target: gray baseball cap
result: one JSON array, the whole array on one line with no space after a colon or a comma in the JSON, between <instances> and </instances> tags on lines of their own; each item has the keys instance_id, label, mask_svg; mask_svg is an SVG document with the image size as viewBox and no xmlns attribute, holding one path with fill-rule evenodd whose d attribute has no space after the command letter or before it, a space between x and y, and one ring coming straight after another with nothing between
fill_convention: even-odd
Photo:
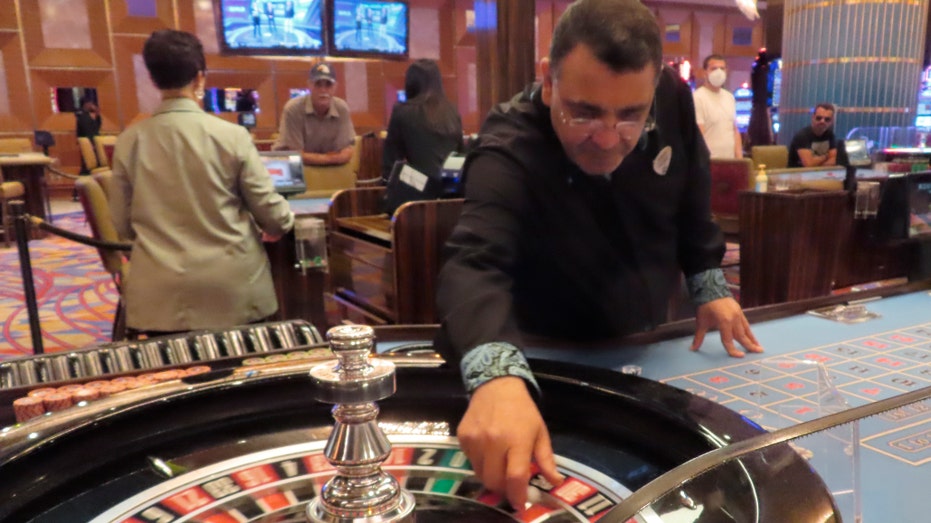
<instances>
[{"instance_id":1,"label":"gray baseball cap","mask_svg":"<svg viewBox=\"0 0 931 523\"><path fill-rule=\"evenodd\" d=\"M311 82L315 83L320 80L327 80L334 83L336 82L335 75L330 65L324 62L322 62L313 66L309 74Z\"/></svg>"}]
</instances>

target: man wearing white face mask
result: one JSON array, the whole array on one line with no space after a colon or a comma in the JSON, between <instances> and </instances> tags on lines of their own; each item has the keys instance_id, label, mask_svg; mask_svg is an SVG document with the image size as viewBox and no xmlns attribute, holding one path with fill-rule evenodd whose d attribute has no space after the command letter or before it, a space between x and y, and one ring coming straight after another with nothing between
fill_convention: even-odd
<instances>
[{"instance_id":1,"label":"man wearing white face mask","mask_svg":"<svg viewBox=\"0 0 931 523\"><path fill-rule=\"evenodd\" d=\"M695 91L693 95L696 112L696 119L712 158L742 158L742 146L740 134L736 124L736 108L735 99L732 93L723 88L727 75L726 61L722 56L713 54L704 59L703 67L707 82Z\"/></svg>"}]
</instances>

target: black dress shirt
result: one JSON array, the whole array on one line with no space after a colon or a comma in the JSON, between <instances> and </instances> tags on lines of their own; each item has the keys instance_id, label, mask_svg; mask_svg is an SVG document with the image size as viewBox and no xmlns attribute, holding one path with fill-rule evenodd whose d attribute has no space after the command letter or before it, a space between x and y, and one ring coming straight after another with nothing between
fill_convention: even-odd
<instances>
[{"instance_id":1,"label":"black dress shirt","mask_svg":"<svg viewBox=\"0 0 931 523\"><path fill-rule=\"evenodd\" d=\"M669 68L664 68L656 94L656 129L646 135L610 177L588 176L567 158L551 124L549 109L540 102L539 86L531 86L507 103L497 106L485 121L477 147L470 154L465 165L465 203L460 220L446 245L448 259L439 276L438 305L443 322L436 345L452 362L479 345L498 341L522 347L522 333L577 340L608 338L652 328L665 321L668 300L679 288L679 272L689 276L719 268L725 247L720 229L711 221L709 157L697 126L691 93ZM654 169L654 159L666 146L672 149L671 162L663 174Z\"/></svg>"}]
</instances>

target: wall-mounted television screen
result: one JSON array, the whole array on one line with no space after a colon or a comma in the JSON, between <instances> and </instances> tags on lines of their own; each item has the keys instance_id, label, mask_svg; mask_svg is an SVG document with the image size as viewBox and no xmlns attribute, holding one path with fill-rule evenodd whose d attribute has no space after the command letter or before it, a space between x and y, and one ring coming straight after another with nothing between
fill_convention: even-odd
<instances>
[{"instance_id":1,"label":"wall-mounted television screen","mask_svg":"<svg viewBox=\"0 0 931 523\"><path fill-rule=\"evenodd\" d=\"M218 37L222 54L251 55L290 55L325 54L324 22L325 0L214 0L218 31Z\"/></svg>"},{"instance_id":2,"label":"wall-mounted television screen","mask_svg":"<svg viewBox=\"0 0 931 523\"><path fill-rule=\"evenodd\" d=\"M202 101L204 110L215 113L226 112L253 112L258 111L258 106L257 102L258 96L257 92L253 89L243 89L235 87L222 88L216 87L209 87L204 89L204 97Z\"/></svg>"},{"instance_id":3,"label":"wall-mounted television screen","mask_svg":"<svg viewBox=\"0 0 931 523\"><path fill-rule=\"evenodd\" d=\"M336 56L365 56L402 58L408 56L408 44L409 8L406 2L397 0L332 0L332 24L330 32L330 54Z\"/></svg>"}]
</instances>

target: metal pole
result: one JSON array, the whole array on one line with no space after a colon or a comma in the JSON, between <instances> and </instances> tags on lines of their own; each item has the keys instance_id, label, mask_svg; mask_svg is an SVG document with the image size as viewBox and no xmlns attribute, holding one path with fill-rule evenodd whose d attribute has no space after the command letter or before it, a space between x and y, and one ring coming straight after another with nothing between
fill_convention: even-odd
<instances>
[{"instance_id":1,"label":"metal pole","mask_svg":"<svg viewBox=\"0 0 931 523\"><path fill-rule=\"evenodd\" d=\"M24 202L20 200L15 200L10 202L11 207L14 218L14 227L22 277L25 298L34 354L44 354L41 330L39 320L38 307L28 246L28 233L27 222L28 218L25 214Z\"/></svg>"}]
</instances>

